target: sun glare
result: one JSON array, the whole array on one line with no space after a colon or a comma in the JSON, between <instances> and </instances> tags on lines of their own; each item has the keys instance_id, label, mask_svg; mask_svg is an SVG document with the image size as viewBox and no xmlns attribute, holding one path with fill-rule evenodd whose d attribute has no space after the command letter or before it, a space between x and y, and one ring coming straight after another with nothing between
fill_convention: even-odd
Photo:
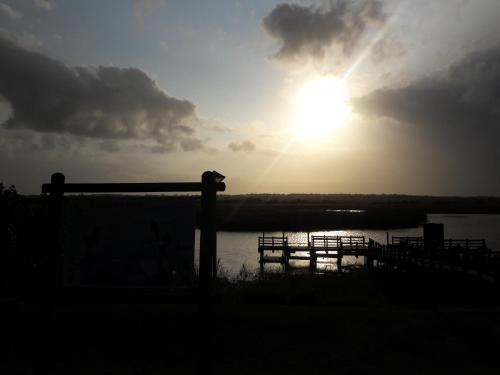
<instances>
[{"instance_id":1,"label":"sun glare","mask_svg":"<svg viewBox=\"0 0 500 375\"><path fill-rule=\"evenodd\" d=\"M333 131L341 127L347 123L351 116L351 107L347 104L344 86L340 80L331 76L325 76L308 81L299 92L297 96L296 135L300 138L316 139L327 136Z\"/></svg>"}]
</instances>

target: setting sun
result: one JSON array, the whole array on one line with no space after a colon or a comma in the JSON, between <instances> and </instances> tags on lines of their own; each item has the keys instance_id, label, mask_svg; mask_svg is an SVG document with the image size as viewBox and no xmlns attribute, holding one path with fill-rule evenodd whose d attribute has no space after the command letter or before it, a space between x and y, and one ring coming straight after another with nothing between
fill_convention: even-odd
<instances>
[{"instance_id":1,"label":"setting sun","mask_svg":"<svg viewBox=\"0 0 500 375\"><path fill-rule=\"evenodd\" d=\"M319 138L327 135L332 131L343 126L349 119L351 115L351 107L347 104L344 86L340 80L331 76L325 76L308 81L299 92L297 96L296 135L301 138Z\"/></svg>"}]
</instances>

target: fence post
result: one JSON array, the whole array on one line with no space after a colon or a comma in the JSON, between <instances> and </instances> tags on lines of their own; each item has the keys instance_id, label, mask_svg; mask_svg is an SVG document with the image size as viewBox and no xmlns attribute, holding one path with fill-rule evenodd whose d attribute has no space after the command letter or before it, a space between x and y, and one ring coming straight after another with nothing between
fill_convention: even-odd
<instances>
[{"instance_id":1,"label":"fence post","mask_svg":"<svg viewBox=\"0 0 500 375\"><path fill-rule=\"evenodd\" d=\"M374 241L371 239L369 239L368 244L368 248L367 252L365 256L365 265L368 270L372 270L373 269L374 261L374 254L373 254L375 246L374 245Z\"/></svg>"},{"instance_id":2,"label":"fence post","mask_svg":"<svg viewBox=\"0 0 500 375\"><path fill-rule=\"evenodd\" d=\"M260 272L263 273L264 271L264 264L263 266L264 260L264 234L263 232L263 237L259 237L258 242L259 256Z\"/></svg>"},{"instance_id":3,"label":"fence post","mask_svg":"<svg viewBox=\"0 0 500 375\"><path fill-rule=\"evenodd\" d=\"M54 173L51 177L51 189L49 197L49 233L50 237L48 245L48 254L46 266L44 274L46 284L49 289L50 299L54 298L57 290L61 285L62 281L62 249L60 241L62 206L62 201L64 193L65 176L61 173Z\"/></svg>"},{"instance_id":4,"label":"fence post","mask_svg":"<svg viewBox=\"0 0 500 375\"><path fill-rule=\"evenodd\" d=\"M203 294L209 295L212 288L213 280L216 276L217 268L216 240L216 194L215 177L214 172L205 171L202 175L201 209L200 216L200 275L200 288Z\"/></svg>"},{"instance_id":5,"label":"fence post","mask_svg":"<svg viewBox=\"0 0 500 375\"><path fill-rule=\"evenodd\" d=\"M337 270L338 272L342 272L342 267L343 249L342 242L341 242L337 252Z\"/></svg>"},{"instance_id":6,"label":"fence post","mask_svg":"<svg viewBox=\"0 0 500 375\"><path fill-rule=\"evenodd\" d=\"M200 266L199 270L200 314L200 328L201 338L199 344L199 357L197 365L197 373L212 374L213 370L213 357L214 333L211 296L214 282L217 272L217 267L216 208L216 183L218 179L224 177L216 172L205 171L202 175L201 204L200 221Z\"/></svg>"},{"instance_id":7,"label":"fence post","mask_svg":"<svg viewBox=\"0 0 500 375\"><path fill-rule=\"evenodd\" d=\"M283 254L284 266L286 273L289 269L290 251L288 244L288 238L285 239L284 236L284 232L283 235Z\"/></svg>"},{"instance_id":8,"label":"fence post","mask_svg":"<svg viewBox=\"0 0 500 375\"><path fill-rule=\"evenodd\" d=\"M54 173L51 177L51 183L48 204L48 212L47 222L42 224L45 231L39 256L39 272L37 275L37 308L33 311L35 315L32 317L34 337L34 350L33 355L34 361L35 373L40 374L48 374L54 365L57 351L56 346L53 344L58 341L58 331L53 316L54 308L61 279L62 264L61 263L61 252L60 235L62 200L64 189L65 176L61 173Z\"/></svg>"}]
</instances>

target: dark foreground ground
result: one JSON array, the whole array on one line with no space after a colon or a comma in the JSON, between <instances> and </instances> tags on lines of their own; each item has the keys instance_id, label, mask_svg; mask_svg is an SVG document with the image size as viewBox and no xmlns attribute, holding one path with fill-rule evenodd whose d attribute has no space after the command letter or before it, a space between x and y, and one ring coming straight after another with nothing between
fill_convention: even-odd
<instances>
[{"instance_id":1,"label":"dark foreground ground","mask_svg":"<svg viewBox=\"0 0 500 375\"><path fill-rule=\"evenodd\" d=\"M222 282L218 285L212 319L213 338L201 348L202 352L211 354L215 374L321 374L325 373L346 374L500 374L498 350L500 343L500 307L497 288L489 284L448 275L439 277L432 274L389 274L358 271L344 274L283 276L276 275L257 281ZM32 374L37 364L46 363L54 374L152 374L195 373L199 364L201 335L197 305L192 303L161 303L161 297L151 302L126 300L121 303L113 303L102 295L99 302L89 303L82 300L62 303L55 309L53 324L41 321L32 306L22 302L2 301L2 352L4 356L0 370L1 374Z\"/></svg>"}]
</instances>

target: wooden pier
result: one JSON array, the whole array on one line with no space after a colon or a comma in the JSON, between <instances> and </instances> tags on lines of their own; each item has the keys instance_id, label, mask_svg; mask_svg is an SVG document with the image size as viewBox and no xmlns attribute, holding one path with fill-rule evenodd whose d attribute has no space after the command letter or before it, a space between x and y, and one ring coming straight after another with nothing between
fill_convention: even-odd
<instances>
[{"instance_id":1,"label":"wooden pier","mask_svg":"<svg viewBox=\"0 0 500 375\"><path fill-rule=\"evenodd\" d=\"M377 246L376 257L378 267L386 269L404 270L420 268L440 271L460 273L475 275L481 278L500 281L500 252L488 248L484 239L445 239L438 244L426 244L423 237L392 237L390 244Z\"/></svg>"},{"instance_id":2,"label":"wooden pier","mask_svg":"<svg viewBox=\"0 0 500 375\"><path fill-rule=\"evenodd\" d=\"M367 268L378 268L388 270L431 269L439 271L459 272L476 276L487 279L500 281L500 251L494 251L488 248L484 239L444 239L438 242L426 242L424 237L392 237L390 243L383 245L372 239L367 239L363 236L308 236L307 243L290 243L287 236L268 236L264 234L258 238L259 262L263 273L265 264L274 263L281 264L287 271L290 266L290 261L299 260L309 262L310 269L315 269L318 263L336 263L338 272L342 270L342 259L346 256L364 257L364 263Z\"/></svg>"},{"instance_id":3,"label":"wooden pier","mask_svg":"<svg viewBox=\"0 0 500 375\"><path fill-rule=\"evenodd\" d=\"M374 241L368 240L363 236L310 236L305 244L298 244L290 243L288 239L284 234L280 237L276 236L264 236L258 238L258 249L260 256L259 262L262 271L265 264L270 263L278 263L283 265L287 270L291 260L298 260L309 261L310 267L315 267L318 262L336 262L339 272L342 267L342 260L344 256L358 256L371 257L372 252L371 247Z\"/></svg>"}]
</instances>

